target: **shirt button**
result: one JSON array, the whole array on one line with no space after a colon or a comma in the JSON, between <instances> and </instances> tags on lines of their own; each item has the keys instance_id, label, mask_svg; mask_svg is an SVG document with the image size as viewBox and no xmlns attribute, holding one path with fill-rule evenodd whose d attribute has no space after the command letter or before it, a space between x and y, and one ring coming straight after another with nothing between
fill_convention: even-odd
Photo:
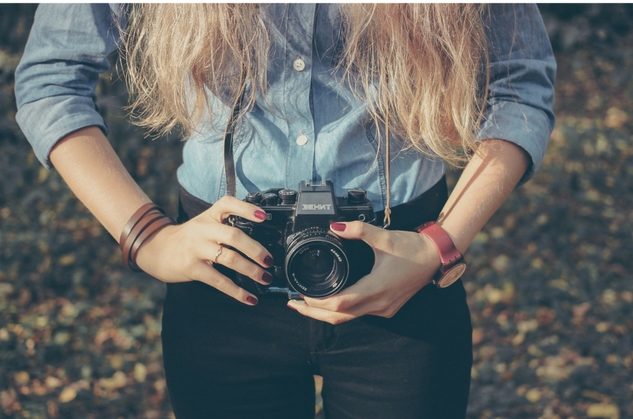
<instances>
[{"instance_id":1,"label":"shirt button","mask_svg":"<svg viewBox=\"0 0 633 419\"><path fill-rule=\"evenodd\" d=\"M296 144L300 146L306 145L308 141L308 137L304 134L300 134L297 138L296 140Z\"/></svg>"},{"instance_id":2,"label":"shirt button","mask_svg":"<svg viewBox=\"0 0 633 419\"><path fill-rule=\"evenodd\" d=\"M296 71L300 72L304 70L305 68L305 63L303 59L299 58L296 58L293 63L293 67Z\"/></svg>"}]
</instances>

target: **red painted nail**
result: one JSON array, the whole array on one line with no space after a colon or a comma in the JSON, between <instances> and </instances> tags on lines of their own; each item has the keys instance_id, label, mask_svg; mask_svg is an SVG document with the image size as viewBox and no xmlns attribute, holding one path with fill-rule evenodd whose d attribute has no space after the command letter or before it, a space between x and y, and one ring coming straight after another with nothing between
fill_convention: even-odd
<instances>
[{"instance_id":1,"label":"red painted nail","mask_svg":"<svg viewBox=\"0 0 633 419\"><path fill-rule=\"evenodd\" d=\"M337 222L330 224L330 228L336 231L344 231L346 228L346 224Z\"/></svg>"},{"instance_id":2,"label":"red painted nail","mask_svg":"<svg viewBox=\"0 0 633 419\"><path fill-rule=\"evenodd\" d=\"M257 304L258 303L258 299L254 296L250 295L249 294L246 298L247 303L253 306Z\"/></svg>"},{"instance_id":3,"label":"red painted nail","mask_svg":"<svg viewBox=\"0 0 633 419\"><path fill-rule=\"evenodd\" d=\"M266 271L265 271L262 279L268 284L272 283L273 277L271 273Z\"/></svg>"},{"instance_id":4,"label":"red painted nail","mask_svg":"<svg viewBox=\"0 0 633 419\"><path fill-rule=\"evenodd\" d=\"M267 213L262 210L256 210L254 214L256 218L260 219L261 220L266 220L267 218Z\"/></svg>"},{"instance_id":5,"label":"red painted nail","mask_svg":"<svg viewBox=\"0 0 633 419\"><path fill-rule=\"evenodd\" d=\"M268 268L269 267L272 266L274 262L272 257L270 256L266 256L264 260L264 262Z\"/></svg>"}]
</instances>

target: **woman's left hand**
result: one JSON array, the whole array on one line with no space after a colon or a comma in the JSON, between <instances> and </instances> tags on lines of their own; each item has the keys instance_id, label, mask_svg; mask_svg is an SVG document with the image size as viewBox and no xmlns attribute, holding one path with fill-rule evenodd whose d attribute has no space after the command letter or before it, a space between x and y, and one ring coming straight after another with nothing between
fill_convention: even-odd
<instances>
[{"instance_id":1,"label":"woman's left hand","mask_svg":"<svg viewBox=\"0 0 633 419\"><path fill-rule=\"evenodd\" d=\"M334 223L331 227L332 232L344 239L362 239L373 248L375 255L375 263L371 272L353 285L332 296L323 298L314 298L304 297L304 300L290 300L287 306L306 316L333 324L339 324L364 315L374 315L388 318L393 317L406 302L418 291L431 282L431 278L440 267L439 253L430 239L423 235L413 232L387 230L359 221L343 223Z\"/></svg>"}]
</instances>

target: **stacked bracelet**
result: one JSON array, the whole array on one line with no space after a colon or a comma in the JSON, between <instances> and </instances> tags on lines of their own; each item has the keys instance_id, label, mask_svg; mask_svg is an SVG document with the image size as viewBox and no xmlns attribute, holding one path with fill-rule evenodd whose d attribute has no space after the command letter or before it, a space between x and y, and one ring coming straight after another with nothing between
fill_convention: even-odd
<instances>
[{"instance_id":1,"label":"stacked bracelet","mask_svg":"<svg viewBox=\"0 0 633 419\"><path fill-rule=\"evenodd\" d=\"M136 258L138 251L144 242L157 232L166 226L175 224L171 218L165 215L163 209L152 203L148 203L141 206L130 218L123 229L120 237L119 244L122 251L123 261L126 266L133 270L137 271L141 270L136 263Z\"/></svg>"}]
</instances>

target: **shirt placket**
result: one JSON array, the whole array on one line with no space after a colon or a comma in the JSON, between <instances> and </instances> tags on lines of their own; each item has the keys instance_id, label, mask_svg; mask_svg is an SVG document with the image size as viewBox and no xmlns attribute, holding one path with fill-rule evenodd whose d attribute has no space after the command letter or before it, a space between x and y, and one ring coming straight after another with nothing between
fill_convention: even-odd
<instances>
[{"instance_id":1,"label":"shirt placket","mask_svg":"<svg viewBox=\"0 0 633 419\"><path fill-rule=\"evenodd\" d=\"M286 38L287 42L284 60L286 64L283 96L284 106L284 112L287 119L289 144L286 165L286 187L296 188L301 180L310 180L313 175L313 166L316 138L313 117L310 104L310 93L312 77L313 61L312 53L313 29L315 13L315 6L307 4L296 4L290 7Z\"/></svg>"}]
</instances>

